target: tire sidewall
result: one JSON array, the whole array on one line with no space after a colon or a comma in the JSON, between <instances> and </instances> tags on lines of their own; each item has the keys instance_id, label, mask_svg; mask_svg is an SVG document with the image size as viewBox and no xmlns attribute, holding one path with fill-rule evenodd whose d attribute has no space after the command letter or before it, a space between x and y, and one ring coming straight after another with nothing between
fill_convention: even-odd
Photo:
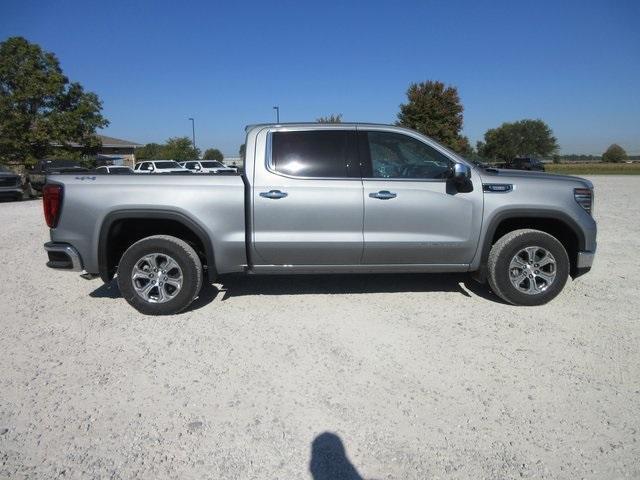
<instances>
[{"instance_id":1,"label":"tire sidewall","mask_svg":"<svg viewBox=\"0 0 640 480\"><path fill-rule=\"evenodd\" d=\"M532 306L544 304L556 297L563 290L569 275L569 260L566 251L560 242L550 235L543 233L531 232L516 238L505 247L496 263L495 279L499 290L507 300L516 305ZM543 292L535 295L530 295L522 292L512 285L509 276L511 259L523 248L537 246L547 249L552 254L556 261L556 278L550 287Z\"/></svg>"},{"instance_id":2,"label":"tire sidewall","mask_svg":"<svg viewBox=\"0 0 640 480\"><path fill-rule=\"evenodd\" d=\"M130 247L123 255L118 267L117 281L122 296L132 306L142 313L152 315L163 315L177 313L184 309L191 303L198 293L199 288L198 271L199 266L195 263L193 258L178 244L164 239L154 238L141 240ZM176 261L182 271L183 283L181 290L173 299L163 303L151 303L144 300L136 292L131 277L132 270L138 260L149 253L159 253L168 255Z\"/></svg>"}]
</instances>

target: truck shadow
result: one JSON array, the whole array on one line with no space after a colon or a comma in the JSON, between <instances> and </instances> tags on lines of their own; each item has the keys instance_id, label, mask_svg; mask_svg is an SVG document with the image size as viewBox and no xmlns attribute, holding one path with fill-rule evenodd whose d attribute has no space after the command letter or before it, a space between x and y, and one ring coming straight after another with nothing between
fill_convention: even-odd
<instances>
[{"instance_id":1,"label":"truck shadow","mask_svg":"<svg viewBox=\"0 0 640 480\"><path fill-rule=\"evenodd\" d=\"M222 301L235 297L252 295L349 294L446 292L456 293L471 298L472 294L491 301L503 303L486 285L477 284L468 274L448 274L351 274L329 275L304 275L224 276L219 279L220 285L219 291L223 293Z\"/></svg>"},{"instance_id":2,"label":"truck shadow","mask_svg":"<svg viewBox=\"0 0 640 480\"><path fill-rule=\"evenodd\" d=\"M220 292L215 286L207 283L205 283L198 297L193 302L184 312L196 310L205 306L212 302ZM101 285L90 293L89 296L93 298L123 299L115 278L108 283Z\"/></svg>"},{"instance_id":3,"label":"truck shadow","mask_svg":"<svg viewBox=\"0 0 640 480\"><path fill-rule=\"evenodd\" d=\"M469 298L473 295L498 303L504 303L501 299L492 293L486 285L477 284L468 274L351 274L329 275L269 275L259 276L229 275L221 276L216 284L205 283L198 297L184 312L196 310L207 305L220 295L222 302L234 297L267 295L352 294L445 292L459 294ZM101 298L120 299L121 295L116 281L112 279L110 283L101 285L89 294L91 298Z\"/></svg>"}]
</instances>

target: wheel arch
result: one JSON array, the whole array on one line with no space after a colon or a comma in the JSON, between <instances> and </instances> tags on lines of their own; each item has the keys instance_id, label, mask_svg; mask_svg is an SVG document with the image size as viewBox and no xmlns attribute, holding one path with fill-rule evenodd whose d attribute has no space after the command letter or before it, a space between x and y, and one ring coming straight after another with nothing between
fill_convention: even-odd
<instances>
[{"instance_id":1,"label":"wheel arch","mask_svg":"<svg viewBox=\"0 0 640 480\"><path fill-rule=\"evenodd\" d=\"M123 209L114 211L106 215L102 222L98 238L98 268L101 279L106 283L112 279L121 257L127 247L139 240L148 236L162 234L168 234L195 244L203 262L206 267L209 280L214 281L216 274L214 251L210 237L203 227L195 220L186 214L177 211L161 209ZM123 234L125 240L117 244L117 236L122 228L117 227L134 224L134 231Z\"/></svg>"},{"instance_id":2,"label":"wheel arch","mask_svg":"<svg viewBox=\"0 0 640 480\"><path fill-rule=\"evenodd\" d=\"M492 247L498 239L511 231L523 228L536 229L547 233L558 239L563 245L569 255L571 276L575 277L578 273L576 269L578 252L584 250L586 242L585 234L576 222L564 212L552 210L528 209L517 209L498 213L489 221L483 241L479 267L484 270Z\"/></svg>"}]
</instances>

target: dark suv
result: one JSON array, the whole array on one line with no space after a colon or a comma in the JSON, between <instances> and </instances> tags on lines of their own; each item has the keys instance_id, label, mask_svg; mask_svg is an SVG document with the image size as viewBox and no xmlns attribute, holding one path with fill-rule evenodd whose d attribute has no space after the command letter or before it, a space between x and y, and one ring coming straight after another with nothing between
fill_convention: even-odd
<instances>
[{"instance_id":1,"label":"dark suv","mask_svg":"<svg viewBox=\"0 0 640 480\"><path fill-rule=\"evenodd\" d=\"M537 171L545 171L544 164L538 159L531 157L518 157L509 162L505 163L502 168L522 170Z\"/></svg>"},{"instance_id":2,"label":"dark suv","mask_svg":"<svg viewBox=\"0 0 640 480\"><path fill-rule=\"evenodd\" d=\"M0 198L8 197L13 198L16 200L22 199L23 195L22 184L22 180L20 176L4 166L0 165Z\"/></svg>"}]
</instances>

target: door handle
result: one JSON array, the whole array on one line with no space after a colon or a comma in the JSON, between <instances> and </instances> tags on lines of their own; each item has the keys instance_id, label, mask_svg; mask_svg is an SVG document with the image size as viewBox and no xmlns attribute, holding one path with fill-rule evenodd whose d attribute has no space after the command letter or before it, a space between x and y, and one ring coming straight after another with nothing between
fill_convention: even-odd
<instances>
[{"instance_id":1,"label":"door handle","mask_svg":"<svg viewBox=\"0 0 640 480\"><path fill-rule=\"evenodd\" d=\"M272 199L277 199L284 198L288 196L288 194L279 190L271 190L268 192L261 192L259 195L262 197Z\"/></svg>"},{"instance_id":2,"label":"door handle","mask_svg":"<svg viewBox=\"0 0 640 480\"><path fill-rule=\"evenodd\" d=\"M397 194L386 190L385 190L377 192L371 193L369 195L370 198L375 198L379 199L384 200L392 199L397 197Z\"/></svg>"}]
</instances>

